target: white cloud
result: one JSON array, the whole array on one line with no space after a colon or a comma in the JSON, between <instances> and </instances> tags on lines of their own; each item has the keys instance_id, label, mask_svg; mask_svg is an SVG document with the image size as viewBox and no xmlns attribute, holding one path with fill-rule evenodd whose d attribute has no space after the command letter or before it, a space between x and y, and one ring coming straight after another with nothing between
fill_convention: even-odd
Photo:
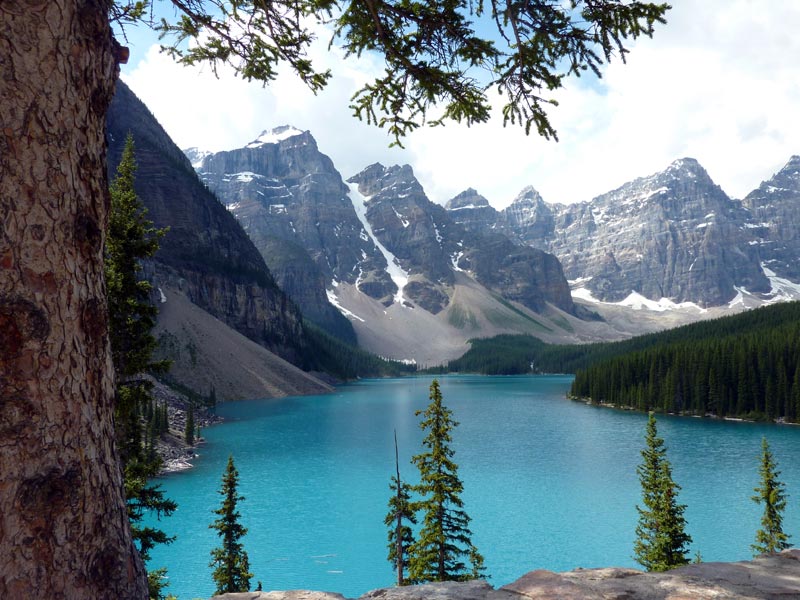
<instances>
[{"instance_id":1,"label":"white cloud","mask_svg":"<svg viewBox=\"0 0 800 600\"><path fill-rule=\"evenodd\" d=\"M800 153L800 80L800 36L794 35L800 25L800 4L794 0L682 0L669 13L667 26L659 27L653 39L637 41L624 66L619 60L605 68L603 81L572 80L556 96L561 105L549 111L561 141L557 143L526 135L513 125L503 129L501 119L470 128L455 125L417 131L406 140L406 150L387 149L390 140L384 132L356 121L347 107L351 95L370 74L380 73L381 61L371 58L342 60L339 50L327 51L327 38L313 47L312 56L321 68L331 67L335 76L329 88L315 97L287 72L265 89L258 84L239 81L227 72L217 82L208 71L179 67L152 49L137 66L122 75L181 147L194 145L213 150L243 146L266 128L286 123L312 131L322 151L329 155L345 178L373 162L410 163L433 200L442 202L471 185L498 207L508 204L524 185L534 185L548 201L570 202L589 199L635 177L649 175L682 156L696 157L728 194L740 198L781 167L792 154Z\"/></svg>"}]
</instances>

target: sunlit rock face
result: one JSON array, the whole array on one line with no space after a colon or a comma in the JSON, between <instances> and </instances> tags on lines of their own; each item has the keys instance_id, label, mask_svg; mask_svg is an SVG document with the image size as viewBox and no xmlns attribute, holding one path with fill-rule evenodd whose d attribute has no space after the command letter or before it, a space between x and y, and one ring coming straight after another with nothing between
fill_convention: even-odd
<instances>
[{"instance_id":1,"label":"sunlit rock face","mask_svg":"<svg viewBox=\"0 0 800 600\"><path fill-rule=\"evenodd\" d=\"M753 218L752 225L761 258L765 267L780 277L789 279L796 282L800 281L800 213L800 156L793 156L787 164L769 180L761 183L759 187L746 196L743 201L744 206L751 211Z\"/></svg>"},{"instance_id":2,"label":"sunlit rock face","mask_svg":"<svg viewBox=\"0 0 800 600\"><path fill-rule=\"evenodd\" d=\"M761 267L763 240L758 237L768 231L761 221L771 221L785 240L796 240L796 229L776 224L787 220L786 211L797 210L795 203L762 217L755 214L756 197L744 204L729 198L695 159L685 158L674 162L664 171L629 182L617 189L586 202L571 205L549 204L532 188L526 188L507 208L495 215L486 212L471 221L471 227L503 231L517 241L552 253L558 257L568 280L580 280L596 299L611 302L621 301L634 292L653 300L667 298L675 302L693 302L703 306L727 304L742 288L752 293L768 293L772 287ZM776 196L798 194L797 179L791 179L796 167L773 186L788 190Z\"/></svg>"}]
</instances>

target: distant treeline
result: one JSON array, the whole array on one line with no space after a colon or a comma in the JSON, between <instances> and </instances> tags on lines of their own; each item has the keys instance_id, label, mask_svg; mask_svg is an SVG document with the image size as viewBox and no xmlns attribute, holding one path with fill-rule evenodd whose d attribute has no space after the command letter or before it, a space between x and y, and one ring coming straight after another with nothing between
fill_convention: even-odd
<instances>
[{"instance_id":1,"label":"distant treeline","mask_svg":"<svg viewBox=\"0 0 800 600\"><path fill-rule=\"evenodd\" d=\"M683 340L671 340L652 347L599 361L577 372L570 392L574 397L587 398L596 403L605 403L642 410L766 419L784 418L789 421L797 421L800 414L800 303L767 308L716 322L720 327L716 330L711 322ZM741 329L728 327L732 323L742 323Z\"/></svg>"},{"instance_id":2,"label":"distant treeline","mask_svg":"<svg viewBox=\"0 0 800 600\"><path fill-rule=\"evenodd\" d=\"M800 301L774 305L736 315L693 324L620 342L584 345L550 345L530 336L505 335L483 340L472 340L470 352L437 370L445 372L472 372L488 374L576 373L571 395L596 402L647 410L740 416L751 418L784 418L794 421L800 416Z\"/></svg>"},{"instance_id":3,"label":"distant treeline","mask_svg":"<svg viewBox=\"0 0 800 600\"><path fill-rule=\"evenodd\" d=\"M415 373L417 369L416 364L407 364L382 358L360 348L348 344L331 335L307 320L303 323L309 341L303 361L305 367L309 370L321 371L342 379L354 379L358 377L387 377Z\"/></svg>"}]
</instances>

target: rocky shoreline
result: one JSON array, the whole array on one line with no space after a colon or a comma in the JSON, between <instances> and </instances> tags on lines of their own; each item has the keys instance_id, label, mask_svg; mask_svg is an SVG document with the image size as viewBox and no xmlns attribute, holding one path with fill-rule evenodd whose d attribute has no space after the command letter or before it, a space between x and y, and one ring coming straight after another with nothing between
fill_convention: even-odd
<instances>
[{"instance_id":1,"label":"rocky shoreline","mask_svg":"<svg viewBox=\"0 0 800 600\"><path fill-rule=\"evenodd\" d=\"M531 571L514 582L496 589L485 581L431 583L417 586L386 588L370 591L357 600L649 600L800 600L800 549L789 549L780 553L763 555L752 560L729 563L715 562L694 564L662 573L647 573L633 569L619 568L579 569L562 573L541 570ZM216 595L212 600L347 600L344 596L335 593L299 590L287 591L251 592Z\"/></svg>"},{"instance_id":2,"label":"rocky shoreline","mask_svg":"<svg viewBox=\"0 0 800 600\"><path fill-rule=\"evenodd\" d=\"M203 437L199 435L195 437L195 443L191 445L187 444L184 438L185 427L190 401L187 396L148 376L153 386L152 395L158 404L167 403L169 431L157 440L156 450L163 462L161 474L173 473L187 470L193 467L192 461L198 456L195 451L205 441ZM200 430L223 421L208 408L195 405L194 412L195 424Z\"/></svg>"}]
</instances>

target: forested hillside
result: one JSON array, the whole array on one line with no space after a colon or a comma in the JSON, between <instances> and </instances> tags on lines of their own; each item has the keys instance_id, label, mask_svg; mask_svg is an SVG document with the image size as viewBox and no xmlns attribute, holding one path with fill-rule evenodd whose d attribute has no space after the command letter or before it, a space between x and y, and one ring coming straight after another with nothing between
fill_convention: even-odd
<instances>
[{"instance_id":1,"label":"forested hillside","mask_svg":"<svg viewBox=\"0 0 800 600\"><path fill-rule=\"evenodd\" d=\"M710 414L772 420L779 418L794 422L800 413L800 304L793 304L762 309L743 315L741 331L734 327L741 319L720 319L718 331L708 327L689 336L661 342L651 347L598 361L577 372L571 391L574 397L590 399L593 403L606 403L621 407L701 415Z\"/></svg>"},{"instance_id":2,"label":"forested hillside","mask_svg":"<svg viewBox=\"0 0 800 600\"><path fill-rule=\"evenodd\" d=\"M645 410L773 419L780 418L795 421L800 413L800 302L781 304L614 343L562 346L549 345L529 336L501 336L484 340L472 340L472 349L459 359L450 362L442 371L493 374L550 373L577 373L571 395L596 402Z\"/></svg>"}]
</instances>

